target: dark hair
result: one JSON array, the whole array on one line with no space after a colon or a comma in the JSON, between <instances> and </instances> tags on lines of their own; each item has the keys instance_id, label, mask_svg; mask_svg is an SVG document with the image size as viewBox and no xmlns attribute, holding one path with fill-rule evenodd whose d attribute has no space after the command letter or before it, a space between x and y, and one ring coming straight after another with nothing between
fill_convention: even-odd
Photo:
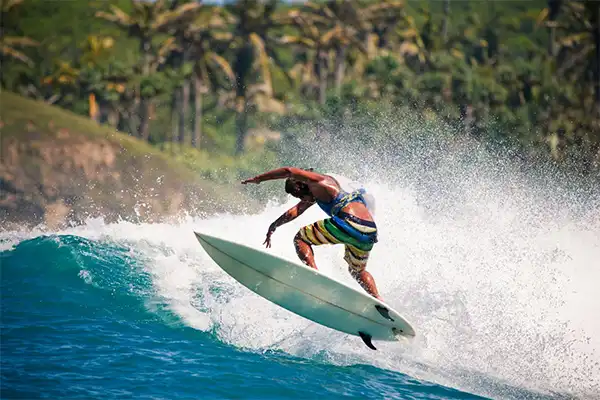
<instances>
[{"instance_id":1,"label":"dark hair","mask_svg":"<svg viewBox=\"0 0 600 400\"><path fill-rule=\"evenodd\" d=\"M294 182L289 178L288 177L285 181L285 192L289 194L293 193L295 189L295 187Z\"/></svg>"},{"instance_id":2,"label":"dark hair","mask_svg":"<svg viewBox=\"0 0 600 400\"><path fill-rule=\"evenodd\" d=\"M311 194L307 184L305 183L293 180L290 178L285 179L285 192L292 195L296 194L301 195L306 195ZM307 168L304 170L308 171L313 172L315 168Z\"/></svg>"},{"instance_id":3,"label":"dark hair","mask_svg":"<svg viewBox=\"0 0 600 400\"><path fill-rule=\"evenodd\" d=\"M288 177L285 182L285 192L293 196L298 197L311 194L308 186L305 182L295 181Z\"/></svg>"}]
</instances>

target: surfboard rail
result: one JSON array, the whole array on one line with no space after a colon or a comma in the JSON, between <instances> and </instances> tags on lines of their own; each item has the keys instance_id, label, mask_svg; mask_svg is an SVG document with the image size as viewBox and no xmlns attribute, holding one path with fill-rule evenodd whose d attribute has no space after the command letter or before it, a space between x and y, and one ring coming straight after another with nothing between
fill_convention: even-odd
<instances>
[{"instance_id":1,"label":"surfboard rail","mask_svg":"<svg viewBox=\"0 0 600 400\"><path fill-rule=\"evenodd\" d=\"M402 338L413 338L416 334L410 322L390 306L363 291L354 288L312 268L276 255L270 254L252 247L207 234L194 231L195 236L208 255L229 275L244 286L266 299L296 314L334 330L361 337L368 347L375 349L370 340L396 341Z\"/></svg>"}]
</instances>

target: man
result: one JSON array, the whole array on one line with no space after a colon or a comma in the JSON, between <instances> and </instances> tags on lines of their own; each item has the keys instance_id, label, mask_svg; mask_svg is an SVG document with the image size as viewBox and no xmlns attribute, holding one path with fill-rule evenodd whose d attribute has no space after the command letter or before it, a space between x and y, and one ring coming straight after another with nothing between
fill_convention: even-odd
<instances>
[{"instance_id":1,"label":"man","mask_svg":"<svg viewBox=\"0 0 600 400\"><path fill-rule=\"evenodd\" d=\"M294 244L300 260L307 265L317 270L311 245L336 244L345 244L345 260L348 264L350 273L363 289L381 301L373 276L365 270L370 251L377 240L377 228L363 196L365 190L359 190L349 193L344 191L333 177L302 169L290 167L284 167L261 174L253 178L242 181L242 184L254 183L258 184L267 180L285 179L285 192L301 200L298 204L287 211L270 225L264 244L267 248L271 246L271 237L276 228L295 219L316 202L330 217L301 228L294 238Z\"/></svg>"}]
</instances>

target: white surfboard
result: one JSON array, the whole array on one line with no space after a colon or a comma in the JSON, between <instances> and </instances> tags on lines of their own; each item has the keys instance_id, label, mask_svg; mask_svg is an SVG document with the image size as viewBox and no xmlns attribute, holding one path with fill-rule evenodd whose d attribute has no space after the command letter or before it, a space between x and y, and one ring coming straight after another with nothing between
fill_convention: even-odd
<instances>
[{"instance_id":1,"label":"white surfboard","mask_svg":"<svg viewBox=\"0 0 600 400\"><path fill-rule=\"evenodd\" d=\"M355 289L302 264L293 262L244 245L201 233L195 232L197 239L208 254L223 270L239 282L257 294L284 308L301 316L332 329L361 337L367 346L375 350L371 340L396 341L403 337L410 338L415 337L415 331L409 322L391 307L366 293Z\"/></svg>"}]
</instances>

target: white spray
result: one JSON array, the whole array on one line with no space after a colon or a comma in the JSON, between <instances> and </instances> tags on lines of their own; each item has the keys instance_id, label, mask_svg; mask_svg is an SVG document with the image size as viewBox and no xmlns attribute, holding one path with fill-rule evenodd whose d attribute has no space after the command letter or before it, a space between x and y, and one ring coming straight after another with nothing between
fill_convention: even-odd
<instances>
[{"instance_id":1,"label":"white spray","mask_svg":"<svg viewBox=\"0 0 600 400\"><path fill-rule=\"evenodd\" d=\"M470 153L451 151L412 157L402 162L384 160L361 173L363 183L377 201L376 220L380 233L368 265L385 300L413 322L419 336L411 343L378 343L378 352L367 349L359 338L333 331L289 312L252 293L229 277L207 256L193 235L194 229L261 248L269 224L295 203L291 198L284 204L272 203L256 215L219 215L207 219L187 218L178 223L143 225L128 223L104 224L101 219L60 232L126 244L142 259L153 278L155 297L147 300L150 310L158 303L166 304L187 325L203 331L212 331L225 342L254 351L274 349L302 357L315 358L340 365L367 363L452 387L496 398L524 398L523 390L585 398L600 398L600 267L600 203L597 193L577 194L537 179L527 179L511 164L469 159L469 168L460 161ZM300 227L326 216L315 206L296 220L279 228L273 237L272 253L294 259L293 236ZM341 246L315 247L318 268L359 289L358 284L348 275ZM3 248L44 231L4 232L0 236ZM340 174L358 176L355 168L339 162Z\"/></svg>"}]
</instances>

